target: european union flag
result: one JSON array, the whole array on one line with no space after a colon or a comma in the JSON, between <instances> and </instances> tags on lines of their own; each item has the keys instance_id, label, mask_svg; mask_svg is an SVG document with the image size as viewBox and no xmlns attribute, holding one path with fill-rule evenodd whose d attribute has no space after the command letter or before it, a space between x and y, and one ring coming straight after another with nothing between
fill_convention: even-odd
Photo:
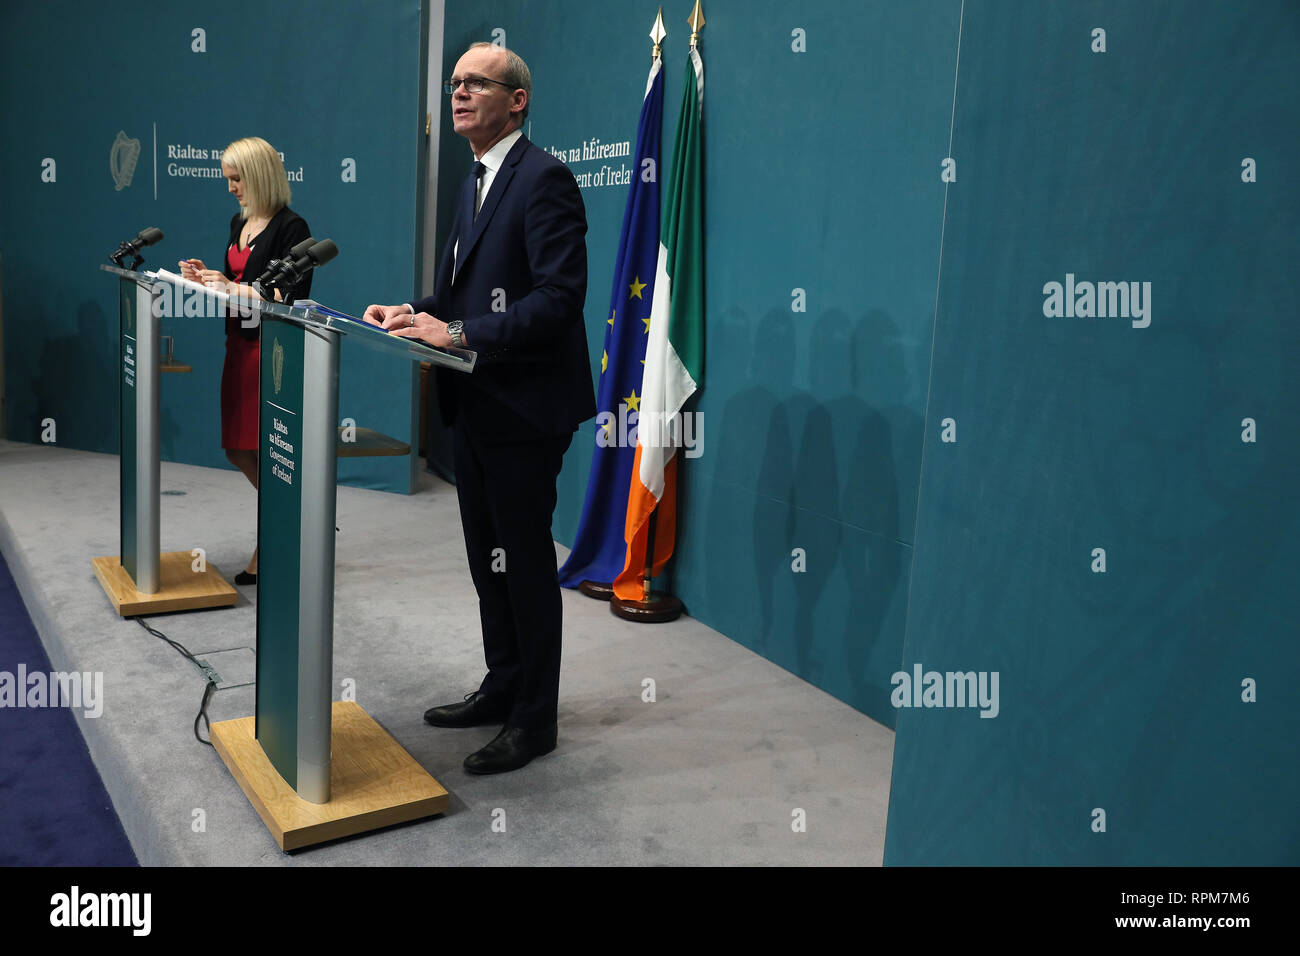
<instances>
[{"instance_id":1,"label":"european union flag","mask_svg":"<svg viewBox=\"0 0 1300 956\"><path fill-rule=\"evenodd\" d=\"M572 552L559 572L560 585L574 589L586 579L608 585L624 568L627 548L624 532L628 495L636 446L636 427L660 239L659 165L663 103L662 60L656 56L651 67L638 126L635 163L625 209L606 326L597 399L598 412L594 434L595 447L584 506Z\"/></svg>"}]
</instances>

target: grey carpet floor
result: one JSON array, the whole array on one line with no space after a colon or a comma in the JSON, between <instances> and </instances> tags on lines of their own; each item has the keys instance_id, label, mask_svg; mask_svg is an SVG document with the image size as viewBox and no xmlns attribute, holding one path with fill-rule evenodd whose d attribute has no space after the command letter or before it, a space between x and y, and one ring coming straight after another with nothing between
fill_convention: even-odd
<instances>
[{"instance_id":1,"label":"grey carpet floor","mask_svg":"<svg viewBox=\"0 0 1300 956\"><path fill-rule=\"evenodd\" d=\"M0 544L55 669L104 673L104 714L77 720L142 865L879 865L882 861L894 732L688 616L668 625L638 625L618 620L600 603L566 590L559 748L519 772L487 777L466 775L460 761L493 737L495 729L437 730L422 723L424 708L458 699L478 685L483 673L476 598L465 562L454 488L428 475L413 496L339 487L336 565L334 687L353 680L357 701L451 793L451 805L443 816L290 854L282 854L214 750L198 743L191 732L205 683L193 666L134 622L117 618L91 569L91 558L118 553L118 461L116 456L0 441ZM203 549L229 580L251 556L256 530L255 491L234 471L163 463L162 550ZM213 664L227 684L252 681L256 589L245 587L235 608L152 617L150 623ZM252 687L219 690L208 709L213 722L253 714ZM657 700L642 701L643 679L655 680ZM792 828L797 809L804 813L805 832Z\"/></svg>"}]
</instances>

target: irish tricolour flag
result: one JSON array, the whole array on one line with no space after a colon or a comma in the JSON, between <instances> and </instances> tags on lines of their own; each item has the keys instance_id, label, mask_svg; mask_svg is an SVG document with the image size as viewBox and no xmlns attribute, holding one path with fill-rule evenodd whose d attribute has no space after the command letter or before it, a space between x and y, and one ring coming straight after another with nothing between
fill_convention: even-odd
<instances>
[{"instance_id":1,"label":"irish tricolour flag","mask_svg":"<svg viewBox=\"0 0 1300 956\"><path fill-rule=\"evenodd\" d=\"M702 203L701 116L704 88L703 65L697 49L690 49L683 100L675 140L667 197L662 221L637 429L637 441L625 526L628 548L626 565L613 584L616 595L627 602L645 599L643 583L652 515L658 512L653 523L653 574L660 573L673 552L675 540L675 505L676 473L682 436L681 417L683 406L702 384L704 315Z\"/></svg>"}]
</instances>

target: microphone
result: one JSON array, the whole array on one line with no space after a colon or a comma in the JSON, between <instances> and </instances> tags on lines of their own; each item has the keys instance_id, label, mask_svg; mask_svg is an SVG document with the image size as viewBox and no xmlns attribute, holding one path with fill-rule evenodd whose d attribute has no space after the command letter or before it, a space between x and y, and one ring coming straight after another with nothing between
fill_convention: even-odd
<instances>
[{"instance_id":1,"label":"microphone","mask_svg":"<svg viewBox=\"0 0 1300 956\"><path fill-rule=\"evenodd\" d=\"M315 244L306 254L313 262L313 268L326 264L338 255L338 247L332 239L327 239Z\"/></svg>"},{"instance_id":2,"label":"microphone","mask_svg":"<svg viewBox=\"0 0 1300 956\"><path fill-rule=\"evenodd\" d=\"M295 260L306 255L309 249L316 244L317 240L310 236L289 250L284 259L274 259L270 260L265 271L251 286L265 299L272 298L271 292L277 285L286 265L290 264Z\"/></svg>"},{"instance_id":3,"label":"microphone","mask_svg":"<svg viewBox=\"0 0 1300 956\"><path fill-rule=\"evenodd\" d=\"M165 236L162 231L156 227L148 227L137 234L136 238L122 244L128 253L136 252L138 249L155 244Z\"/></svg>"},{"instance_id":4,"label":"microphone","mask_svg":"<svg viewBox=\"0 0 1300 956\"><path fill-rule=\"evenodd\" d=\"M139 253L139 249L155 244L164 238L163 231L155 227L148 227L138 233L134 239L124 240L110 258L118 267L122 267L122 260L129 255L134 256L134 261L130 268L133 272L144 262L143 257Z\"/></svg>"},{"instance_id":5,"label":"microphone","mask_svg":"<svg viewBox=\"0 0 1300 956\"><path fill-rule=\"evenodd\" d=\"M307 272L330 261L338 255L338 248L332 239L315 242L304 254L297 256L292 255L304 244L295 247L285 259L280 262L274 276L267 275L263 277L253 286L263 298L271 298L271 293L276 287L284 291L300 282Z\"/></svg>"},{"instance_id":6,"label":"microphone","mask_svg":"<svg viewBox=\"0 0 1300 956\"><path fill-rule=\"evenodd\" d=\"M292 247L286 257L286 261L291 262L305 255L319 241L310 236L308 238Z\"/></svg>"}]
</instances>

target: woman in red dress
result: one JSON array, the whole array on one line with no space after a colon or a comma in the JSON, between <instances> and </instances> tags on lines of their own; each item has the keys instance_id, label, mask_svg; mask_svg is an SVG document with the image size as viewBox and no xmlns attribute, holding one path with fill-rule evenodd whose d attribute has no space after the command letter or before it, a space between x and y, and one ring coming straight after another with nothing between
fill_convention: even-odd
<instances>
[{"instance_id":1,"label":"woman in red dress","mask_svg":"<svg viewBox=\"0 0 1300 956\"><path fill-rule=\"evenodd\" d=\"M241 210L232 218L223 271L211 270L199 259L180 260L181 276L245 299L257 297L250 284L263 274L271 260L284 258L291 248L311 235L305 220L289 208L290 190L280 154L265 140L255 137L233 141L221 154L221 169ZM221 387L222 443L229 461L256 487L258 472L258 425L260 348L258 323L241 319L233 307L226 317L226 354ZM309 295L312 273L308 272L300 283L282 297L289 302ZM235 577L236 584L255 584L257 571L256 549L246 569Z\"/></svg>"}]
</instances>

